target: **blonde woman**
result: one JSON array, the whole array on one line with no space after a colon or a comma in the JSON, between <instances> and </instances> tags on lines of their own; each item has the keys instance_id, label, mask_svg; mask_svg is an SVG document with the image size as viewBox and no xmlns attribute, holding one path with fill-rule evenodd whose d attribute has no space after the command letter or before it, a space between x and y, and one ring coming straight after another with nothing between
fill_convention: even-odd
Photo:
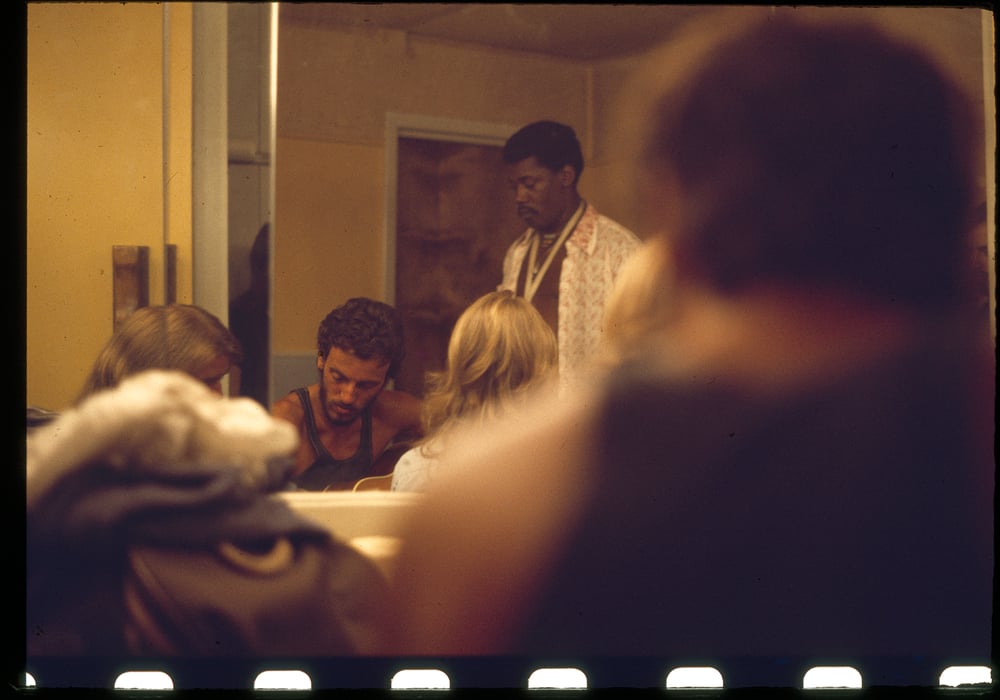
<instances>
[{"instance_id":1,"label":"blonde woman","mask_svg":"<svg viewBox=\"0 0 1000 700\"><path fill-rule=\"evenodd\" d=\"M423 441L403 455L395 466L391 489L398 491L424 491L430 481L451 431L458 426L483 425L520 406L529 392L548 380L555 379L558 362L558 351L554 332L530 303L507 290L487 294L473 302L458 319L450 337L445 370L429 374L422 415L426 436Z\"/></svg>"},{"instance_id":2,"label":"blonde woman","mask_svg":"<svg viewBox=\"0 0 1000 700\"><path fill-rule=\"evenodd\" d=\"M97 356L78 401L98 391L116 386L127 377L147 369L173 369L182 371L203 382L213 390L222 394L222 378L242 361L243 353L239 342L217 317L198 306L183 304L144 306L133 312L114 333Z\"/></svg>"}]
</instances>

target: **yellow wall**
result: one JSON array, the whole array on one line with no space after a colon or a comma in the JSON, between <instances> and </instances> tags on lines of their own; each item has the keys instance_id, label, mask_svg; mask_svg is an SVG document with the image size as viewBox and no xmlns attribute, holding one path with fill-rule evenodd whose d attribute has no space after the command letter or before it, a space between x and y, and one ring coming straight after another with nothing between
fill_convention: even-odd
<instances>
[{"instance_id":1,"label":"yellow wall","mask_svg":"<svg viewBox=\"0 0 1000 700\"><path fill-rule=\"evenodd\" d=\"M281 175L276 184L275 227L277 233L274 251L272 353L315 352L317 326L326 313L352 296L383 298L383 255L381 239L384 228L384 157L382 148L358 144L314 142L285 138L278 140L274 167ZM342 168L330 168L331 163L350 164Z\"/></svg>"},{"instance_id":2,"label":"yellow wall","mask_svg":"<svg viewBox=\"0 0 1000 700\"><path fill-rule=\"evenodd\" d=\"M164 5L148 3L28 4L27 77L26 397L29 404L58 410L69 404L79 390L95 356L112 332L112 245L146 245L150 247L150 302L162 304L164 281L162 271L164 232L164 134L163 65ZM190 212L190 146L185 153L182 140L170 157L175 203L172 207L172 242L178 243L180 260L190 259L190 220L185 224L183 211ZM171 3L171 35L183 52L183 36L190 37L190 4ZM190 111L190 58L187 75L173 70L171 96L177 109ZM179 279L178 295L190 299L190 280Z\"/></svg>"},{"instance_id":3,"label":"yellow wall","mask_svg":"<svg viewBox=\"0 0 1000 700\"><path fill-rule=\"evenodd\" d=\"M193 49L192 22L193 8L191 2L170 2L163 5L168 28L168 61L166 74L167 88L167 104L161 119L166 128L167 158L163 182L163 195L167 204L166 242L176 247L176 302L187 303L193 302L193 271L192 252L193 248L192 193L192 134L193 114L192 91Z\"/></svg>"}]
</instances>

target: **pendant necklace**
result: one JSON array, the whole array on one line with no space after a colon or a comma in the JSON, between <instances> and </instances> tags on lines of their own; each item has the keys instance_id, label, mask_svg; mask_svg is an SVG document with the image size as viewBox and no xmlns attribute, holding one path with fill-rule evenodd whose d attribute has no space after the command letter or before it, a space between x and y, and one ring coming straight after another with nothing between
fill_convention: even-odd
<instances>
[{"instance_id":1,"label":"pendant necklace","mask_svg":"<svg viewBox=\"0 0 1000 700\"><path fill-rule=\"evenodd\" d=\"M537 259L540 239L542 235L534 231L529 252L528 269L526 275L524 298L530 302L537 291L557 252L564 242L576 227L586 207L586 202L582 200L574 214L564 227L555 243L549 250L543 262L538 266Z\"/></svg>"}]
</instances>

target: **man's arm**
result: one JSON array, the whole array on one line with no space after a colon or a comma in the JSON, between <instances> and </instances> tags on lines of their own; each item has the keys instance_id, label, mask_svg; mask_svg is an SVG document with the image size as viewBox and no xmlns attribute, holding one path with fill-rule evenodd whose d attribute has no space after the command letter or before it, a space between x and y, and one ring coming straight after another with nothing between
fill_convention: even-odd
<instances>
[{"instance_id":1,"label":"man's arm","mask_svg":"<svg viewBox=\"0 0 1000 700\"><path fill-rule=\"evenodd\" d=\"M424 435L421 417L422 401L407 392L386 390L379 395L373 410L373 451L376 457L371 474L378 475L391 473L398 458L418 440Z\"/></svg>"},{"instance_id":2,"label":"man's arm","mask_svg":"<svg viewBox=\"0 0 1000 700\"><path fill-rule=\"evenodd\" d=\"M406 392L400 391L384 391L379 397L376 414L378 420L388 426L391 432L388 443L405 439L417 439L423 436L424 431L421 417L422 409L422 400Z\"/></svg>"},{"instance_id":3,"label":"man's arm","mask_svg":"<svg viewBox=\"0 0 1000 700\"><path fill-rule=\"evenodd\" d=\"M300 402L293 394L288 394L274 403L271 410L271 415L288 421L297 427L301 427L304 416L304 412Z\"/></svg>"}]
</instances>

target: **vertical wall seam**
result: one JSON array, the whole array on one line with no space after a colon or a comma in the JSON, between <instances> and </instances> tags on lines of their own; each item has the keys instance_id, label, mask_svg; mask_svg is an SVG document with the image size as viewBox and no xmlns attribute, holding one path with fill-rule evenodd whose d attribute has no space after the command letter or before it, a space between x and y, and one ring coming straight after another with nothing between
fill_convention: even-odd
<instances>
[{"instance_id":1,"label":"vertical wall seam","mask_svg":"<svg viewBox=\"0 0 1000 700\"><path fill-rule=\"evenodd\" d=\"M162 286L161 294L164 303L168 302L168 286L167 251L170 240L170 149L171 100L170 95L171 75L170 46L171 42L170 3L163 3L162 8L162 104L162 127L161 131L162 143L161 173L162 191L162 252L160 259Z\"/></svg>"}]
</instances>

